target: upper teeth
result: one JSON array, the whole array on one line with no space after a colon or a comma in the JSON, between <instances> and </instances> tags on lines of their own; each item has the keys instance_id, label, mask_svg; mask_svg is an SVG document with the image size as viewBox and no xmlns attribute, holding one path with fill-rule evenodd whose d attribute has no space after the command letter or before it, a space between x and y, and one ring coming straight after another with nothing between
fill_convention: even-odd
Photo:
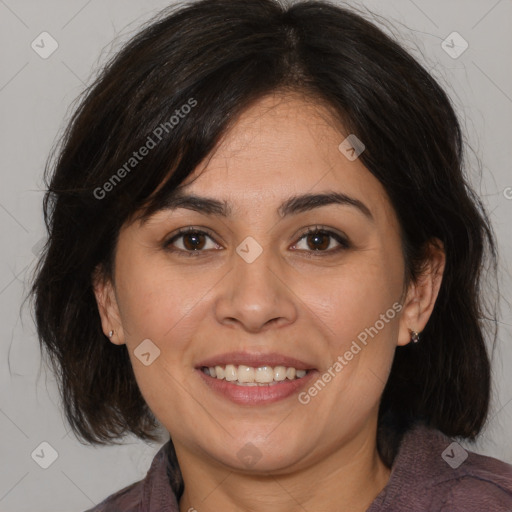
<instances>
[{"instance_id":1,"label":"upper teeth","mask_svg":"<svg viewBox=\"0 0 512 512\"><path fill-rule=\"evenodd\" d=\"M307 374L306 370L297 370L293 367L277 366L276 367L264 366L256 368L244 365L235 366L232 363L225 366L218 365L214 367L202 367L204 373L218 379L224 379L239 384L251 385L264 384L268 384L275 382L283 381L286 379L293 380L297 378L302 378Z\"/></svg>"}]
</instances>

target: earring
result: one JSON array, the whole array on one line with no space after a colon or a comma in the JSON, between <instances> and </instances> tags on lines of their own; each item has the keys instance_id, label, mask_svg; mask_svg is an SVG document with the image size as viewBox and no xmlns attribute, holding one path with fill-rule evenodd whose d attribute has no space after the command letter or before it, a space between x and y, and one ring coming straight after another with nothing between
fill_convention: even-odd
<instances>
[{"instance_id":1,"label":"earring","mask_svg":"<svg viewBox=\"0 0 512 512\"><path fill-rule=\"evenodd\" d=\"M410 330L411 335L411 339L413 343L415 343L419 342L420 338L420 333L417 332L413 330Z\"/></svg>"},{"instance_id":2,"label":"earring","mask_svg":"<svg viewBox=\"0 0 512 512\"><path fill-rule=\"evenodd\" d=\"M109 331L108 337L111 338L113 336L114 332L112 329L111 331Z\"/></svg>"}]
</instances>

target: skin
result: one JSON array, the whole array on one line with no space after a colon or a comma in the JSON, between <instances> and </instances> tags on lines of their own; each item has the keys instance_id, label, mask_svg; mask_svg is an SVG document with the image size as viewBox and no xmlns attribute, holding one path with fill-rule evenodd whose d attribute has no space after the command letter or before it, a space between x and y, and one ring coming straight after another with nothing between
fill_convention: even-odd
<instances>
[{"instance_id":1,"label":"skin","mask_svg":"<svg viewBox=\"0 0 512 512\"><path fill-rule=\"evenodd\" d=\"M111 343L127 345L138 385L151 410L172 436L185 483L179 511L278 511L317 510L336 512L365 510L388 482L390 471L379 457L376 446L378 404L389 374L396 347L411 342L410 330L421 332L430 317L439 289L445 262L444 252L433 247L423 275L406 289L398 221L383 187L358 159L350 162L337 147L347 135L322 106L294 93L275 94L260 99L239 118L212 154L187 182L187 192L228 201L233 215L224 218L182 208L157 212L145 225L132 221L122 228L116 250L114 282L96 279L95 291L104 332L115 331ZM268 405L238 405L210 390L193 368L203 359L232 350L278 352L312 363L322 375L365 329L374 324L396 302L403 307L306 406L294 396ZM374 218L370 220L354 206L333 204L281 218L277 207L293 194L339 191L365 203ZM174 240L175 253L163 247L178 229L187 226L211 230L213 237L205 236L195 256L187 257L185 250L193 251L189 236ZM350 246L333 253L341 245L332 237L315 242L314 236L302 237L307 228L317 226L347 236ZM141 341L149 338L160 350L160 356L147 367L133 353ZM254 262L248 263L234 250L249 235L264 249ZM250 467L236 455L248 443L254 444L260 459Z\"/></svg>"}]
</instances>

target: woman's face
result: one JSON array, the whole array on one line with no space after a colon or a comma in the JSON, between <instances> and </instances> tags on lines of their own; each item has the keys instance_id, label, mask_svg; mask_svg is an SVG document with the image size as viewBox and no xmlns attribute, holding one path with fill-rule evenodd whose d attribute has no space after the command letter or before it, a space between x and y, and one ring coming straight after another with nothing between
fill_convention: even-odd
<instances>
[{"instance_id":1,"label":"woman's face","mask_svg":"<svg viewBox=\"0 0 512 512\"><path fill-rule=\"evenodd\" d=\"M266 472L310 464L342 449L357 452L374 435L379 401L389 373L396 345L410 342L409 328L420 331L423 325L409 325L418 307L404 296L404 267L397 219L381 184L350 151L343 153L338 146L346 138L324 110L294 95L265 97L242 115L206 163L187 181L182 193L226 205L223 214L219 205L195 201L158 212L144 224L133 223L122 228L116 251L114 288L98 286L96 291L105 332L114 329L113 343L127 345L138 385L151 410L171 435L178 449L232 468ZM274 384L244 386L203 373L201 366L221 366L230 377L247 381L273 379ZM311 370L303 378L292 380L293 371L286 368ZM195 233L178 236L176 231L193 226ZM302 198L324 193L323 198ZM334 193L345 200L333 201Z\"/></svg>"}]
</instances>

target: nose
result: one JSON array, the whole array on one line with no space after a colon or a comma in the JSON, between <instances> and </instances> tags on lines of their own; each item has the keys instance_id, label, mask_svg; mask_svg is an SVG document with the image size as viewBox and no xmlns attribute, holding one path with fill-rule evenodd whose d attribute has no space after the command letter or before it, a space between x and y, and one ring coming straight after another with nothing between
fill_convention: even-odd
<instances>
[{"instance_id":1,"label":"nose","mask_svg":"<svg viewBox=\"0 0 512 512\"><path fill-rule=\"evenodd\" d=\"M295 322L297 315L297 306L296 297L293 292L293 283L287 283L284 272L280 271L279 260L270 248L265 248L254 261L244 259L237 252L233 252L233 268L219 284L218 293L215 303L215 313L218 321L224 325L238 327L250 332L258 332L270 328L280 327Z\"/></svg>"}]
</instances>

